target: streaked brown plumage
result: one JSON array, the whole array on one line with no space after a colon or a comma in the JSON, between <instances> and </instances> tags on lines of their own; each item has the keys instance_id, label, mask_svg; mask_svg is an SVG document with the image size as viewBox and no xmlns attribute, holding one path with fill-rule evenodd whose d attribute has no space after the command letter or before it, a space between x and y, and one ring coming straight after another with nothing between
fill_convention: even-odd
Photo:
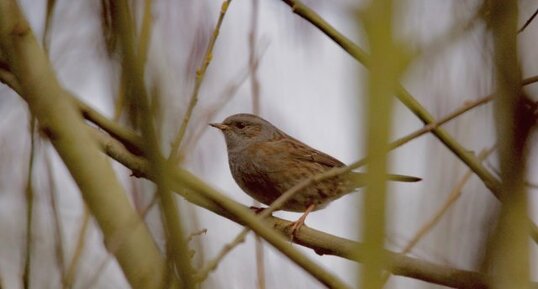
<instances>
[{"instance_id":1,"label":"streaked brown plumage","mask_svg":"<svg viewBox=\"0 0 538 289\"><path fill-rule=\"evenodd\" d=\"M225 137L228 153L230 170L236 182L245 192L258 201L264 204L269 205L285 192L298 183L306 179L335 167L344 167L344 163L297 140L280 130L267 121L257 116L249 114L236 114L225 119L223 123L216 123L210 125L221 130ZM334 177L312 185L297 193L279 209L288 211L301 212L316 210L326 207L330 202L344 195L365 184L364 174L353 172L348 175ZM414 177L395 175L390 175L389 179L397 181L412 182L420 180Z\"/></svg>"}]
</instances>

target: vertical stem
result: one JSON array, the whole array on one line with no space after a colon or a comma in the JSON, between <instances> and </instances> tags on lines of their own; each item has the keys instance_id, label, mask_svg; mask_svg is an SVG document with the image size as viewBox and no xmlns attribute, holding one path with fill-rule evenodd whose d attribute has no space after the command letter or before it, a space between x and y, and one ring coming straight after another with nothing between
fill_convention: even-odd
<instances>
[{"instance_id":1,"label":"vertical stem","mask_svg":"<svg viewBox=\"0 0 538 289\"><path fill-rule=\"evenodd\" d=\"M30 122L30 128L29 128L31 143L30 151L30 155L28 163L28 170L27 181L25 191L26 200L27 204L27 211L26 222L27 220L26 232L25 257L23 275L23 285L25 289L30 288L31 261L32 253L32 249L33 239L32 234L34 194L32 182L32 176L34 164L35 150L35 139L34 130L36 121L32 114L29 120Z\"/></svg>"},{"instance_id":2,"label":"vertical stem","mask_svg":"<svg viewBox=\"0 0 538 289\"><path fill-rule=\"evenodd\" d=\"M260 0L252 0L251 29L248 36L249 50L249 64L251 84L252 110L253 114L259 115L260 111L260 85L257 72L256 57L256 41L258 33L259 2ZM265 279L264 248L262 240L260 236L254 234L255 244L256 267L257 275L257 289L265 289ZM258 202L254 200L254 206L259 206Z\"/></svg>"},{"instance_id":3,"label":"vertical stem","mask_svg":"<svg viewBox=\"0 0 538 289\"><path fill-rule=\"evenodd\" d=\"M529 286L529 222L527 216L527 197L524 182L526 167L526 144L534 119L526 110L525 98L520 88L521 76L519 69L517 42L517 32L518 8L517 1L496 0L491 3L490 25L492 30L494 49L494 57L497 91L495 106L496 117L495 117L499 147L499 155L502 181L500 198L503 202L495 234L492 239L490 256L492 275L494 277L493 288L524 288Z\"/></svg>"},{"instance_id":4,"label":"vertical stem","mask_svg":"<svg viewBox=\"0 0 538 289\"><path fill-rule=\"evenodd\" d=\"M363 235L365 248L364 261L361 274L360 288L382 288L383 283L381 274L385 263L383 255L385 226L386 222L385 217L387 154L389 150L389 141L392 110L399 71L399 62L397 50L392 40L392 2L388 0L373 1L363 14L363 19L371 50L370 69L367 104L367 128L366 145L370 162L368 166L368 183L366 187L363 205Z\"/></svg>"},{"instance_id":5,"label":"vertical stem","mask_svg":"<svg viewBox=\"0 0 538 289\"><path fill-rule=\"evenodd\" d=\"M136 108L133 112L140 123L142 134L145 140L145 151L149 159L152 171L155 175L155 181L160 198L163 217L164 230L167 238L166 239L168 262L173 266L169 266L165 280L168 287L177 285L181 288L195 288L192 280L193 270L190 263L190 258L180 219L179 209L169 187L169 183L166 174L170 165L161 154L158 136L154 124L154 117L150 111L148 94L144 82L144 64L141 57L135 50L136 45L133 20L127 0L114 2L113 14L116 19L116 32L121 43L122 53L122 67L126 75L126 99Z\"/></svg>"}]
</instances>

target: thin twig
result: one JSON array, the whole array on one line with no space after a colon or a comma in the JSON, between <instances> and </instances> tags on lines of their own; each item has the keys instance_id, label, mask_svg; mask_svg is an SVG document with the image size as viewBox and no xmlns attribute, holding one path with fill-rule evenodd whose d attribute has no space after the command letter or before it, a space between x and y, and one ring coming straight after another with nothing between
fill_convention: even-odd
<instances>
[{"instance_id":1,"label":"thin twig","mask_svg":"<svg viewBox=\"0 0 538 289\"><path fill-rule=\"evenodd\" d=\"M256 43L258 31L259 5L259 0L253 0L252 2L251 25L251 29L248 36L249 50L249 63L251 79L252 108L253 114L258 115L260 112L260 82L258 78L258 69L256 53Z\"/></svg>"},{"instance_id":2,"label":"thin twig","mask_svg":"<svg viewBox=\"0 0 538 289\"><path fill-rule=\"evenodd\" d=\"M494 95L490 95L474 100L466 102L459 108L448 114L436 121L424 126L423 128L419 129L412 133L395 141L391 145L392 150L420 136L430 132L434 129L452 120L466 112L479 106L485 104L494 99Z\"/></svg>"},{"instance_id":3,"label":"thin twig","mask_svg":"<svg viewBox=\"0 0 538 289\"><path fill-rule=\"evenodd\" d=\"M440 221L442 217L461 195L463 188L473 174L473 173L470 169L461 179L455 186L443 204L439 208L433 216L419 229L411 240L407 244L401 252L401 254L405 254L409 253L414 246ZM477 157L482 161L490 155L494 151L496 147L494 147L487 149L482 150ZM383 284L390 278L390 274L386 274L384 277Z\"/></svg>"},{"instance_id":4,"label":"thin twig","mask_svg":"<svg viewBox=\"0 0 538 289\"><path fill-rule=\"evenodd\" d=\"M152 18L151 14L152 10L152 0L144 0L144 11L142 19L141 29L138 44L137 55L142 65L145 65L149 48L149 44L151 39L152 25ZM114 109L114 120L118 121L125 106L126 81L125 80L126 74L122 70L121 76L121 80L120 84L116 98Z\"/></svg>"},{"instance_id":5,"label":"thin twig","mask_svg":"<svg viewBox=\"0 0 538 289\"><path fill-rule=\"evenodd\" d=\"M228 85L223 91L218 99L218 101L211 105L207 108L205 114L200 122L202 124L194 134L193 132L193 136L188 139L184 146L185 147L185 151L191 148L194 148L204 132L207 128L207 125L224 106L237 95L237 93L244 83L249 77L251 72L251 67L247 66L242 70L235 76L231 78L236 81ZM259 54L255 60L253 65L257 69L260 63L262 58L267 50L269 44L265 43L261 48Z\"/></svg>"},{"instance_id":6,"label":"thin twig","mask_svg":"<svg viewBox=\"0 0 538 289\"><path fill-rule=\"evenodd\" d=\"M192 92L188 106L177 134L176 135L172 144L169 160L175 163L178 159L180 146L183 139L194 108L197 104L199 91L204 79L207 69L211 62L213 55L213 49L219 34L220 28L222 24L228 8L232 0L225 0L222 4L218 20L208 45L202 65L196 72L196 78L193 91Z\"/></svg>"},{"instance_id":7,"label":"thin twig","mask_svg":"<svg viewBox=\"0 0 538 289\"><path fill-rule=\"evenodd\" d=\"M63 232L61 218L58 206L57 195L56 197L57 191L52 168L52 162L50 158L48 153L45 153L45 164L47 168L47 174L50 198L50 201L52 212L54 231L56 239L55 246L55 251L56 261L58 265L60 271L61 279L63 280L65 279L66 269L64 258L64 243L62 233Z\"/></svg>"},{"instance_id":8,"label":"thin twig","mask_svg":"<svg viewBox=\"0 0 538 289\"><path fill-rule=\"evenodd\" d=\"M473 29L476 25L480 23L482 13L481 9L476 9L472 16L464 21L455 21L456 23L449 29L445 32L440 35L436 36L433 40L427 43L420 49L419 53L423 56L433 57L443 51L445 51L457 42L458 38L460 38Z\"/></svg>"},{"instance_id":9,"label":"thin twig","mask_svg":"<svg viewBox=\"0 0 538 289\"><path fill-rule=\"evenodd\" d=\"M257 235L254 235L255 241L256 264L257 278L257 283L258 289L265 289L266 287L265 267L265 263L264 261L265 257L264 250L263 241L261 237Z\"/></svg>"},{"instance_id":10,"label":"thin twig","mask_svg":"<svg viewBox=\"0 0 538 289\"><path fill-rule=\"evenodd\" d=\"M151 40L152 34L152 0L144 0L144 13L143 13L141 29L138 44L137 56L142 66L146 65L149 46Z\"/></svg>"},{"instance_id":11,"label":"thin twig","mask_svg":"<svg viewBox=\"0 0 538 289\"><path fill-rule=\"evenodd\" d=\"M68 289L73 287L74 282L77 272L78 268L86 242L86 238L90 219L90 213L87 206L85 204L84 207L83 216L81 225L79 229L77 241L74 253L69 264L65 277L62 279L63 287L64 289Z\"/></svg>"},{"instance_id":12,"label":"thin twig","mask_svg":"<svg viewBox=\"0 0 538 289\"><path fill-rule=\"evenodd\" d=\"M48 0L47 3L46 13L45 18L45 22L43 35L42 44L46 51L49 51L51 39L50 40L51 32L51 24L52 22L54 9L56 5L56 0Z\"/></svg>"},{"instance_id":13,"label":"thin twig","mask_svg":"<svg viewBox=\"0 0 538 289\"><path fill-rule=\"evenodd\" d=\"M86 286L81 287L87 289L92 287L102 275L102 273L106 268L110 261L112 261L114 255L116 251L120 248L120 244L125 241L125 238L118 240L116 242L117 245L107 246L108 251L108 255L101 261L99 265L96 266L97 270L92 274L92 276L87 283ZM152 207L156 205L158 200L159 194L155 193L154 196L148 205L141 210L140 214L142 220L144 220ZM132 230L136 229L136 225L142 224L140 223L136 224L132 224ZM81 238L79 237L79 242L81 242ZM82 233L79 233L79 236L81 236Z\"/></svg>"},{"instance_id":14,"label":"thin twig","mask_svg":"<svg viewBox=\"0 0 538 289\"><path fill-rule=\"evenodd\" d=\"M406 254L417 244L419 240L439 222L441 218L455 202L461 195L463 188L473 174L473 171L468 171L455 186L445 201L429 221L424 224L417 232L404 248L401 253ZM489 156L496 148L495 146L488 149L484 149L478 156L479 160L483 160Z\"/></svg>"},{"instance_id":15,"label":"thin twig","mask_svg":"<svg viewBox=\"0 0 538 289\"><path fill-rule=\"evenodd\" d=\"M532 15L524 24L518 31L518 33L520 33L524 31L530 24L538 14L538 8Z\"/></svg>"},{"instance_id":16,"label":"thin twig","mask_svg":"<svg viewBox=\"0 0 538 289\"><path fill-rule=\"evenodd\" d=\"M197 282L201 282L205 280L209 274L211 272L215 270L225 256L229 253L239 244L243 242L246 236L250 231L248 228L242 230L231 242L223 246L223 248L218 252L217 256L207 262L204 267L200 269L198 273L194 277Z\"/></svg>"},{"instance_id":17,"label":"thin twig","mask_svg":"<svg viewBox=\"0 0 538 289\"><path fill-rule=\"evenodd\" d=\"M203 229L202 229L198 231L196 231L188 235L187 240L187 242L190 242L193 238L198 236L205 235L207 233L207 229L205 228Z\"/></svg>"},{"instance_id":18,"label":"thin twig","mask_svg":"<svg viewBox=\"0 0 538 289\"><path fill-rule=\"evenodd\" d=\"M29 131L31 143L30 148L30 155L28 161L28 167L25 194L27 207L26 208L26 236L24 264L23 275L23 285L25 289L30 288L31 270L32 257L33 239L32 233L33 229L33 216L34 194L33 186L32 182L33 178L33 172L35 157L35 135L34 131L36 123L36 118L32 115L30 115L29 120L30 124Z\"/></svg>"},{"instance_id":19,"label":"thin twig","mask_svg":"<svg viewBox=\"0 0 538 289\"><path fill-rule=\"evenodd\" d=\"M258 24L260 0L252 0L251 29L248 36L249 50L249 64L251 77L252 111L254 115L259 115L261 110L260 103L260 82L258 76L258 70L256 52L256 43L258 32ZM257 284L257 289L266 289L265 275L264 248L261 237L257 235L254 235L256 264ZM255 199L253 202L254 206L258 206L260 204Z\"/></svg>"}]
</instances>

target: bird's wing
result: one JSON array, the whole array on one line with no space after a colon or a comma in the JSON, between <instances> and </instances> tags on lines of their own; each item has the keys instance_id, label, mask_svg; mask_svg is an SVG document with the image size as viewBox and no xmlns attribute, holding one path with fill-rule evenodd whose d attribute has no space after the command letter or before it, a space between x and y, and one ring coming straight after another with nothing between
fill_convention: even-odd
<instances>
[{"instance_id":1,"label":"bird's wing","mask_svg":"<svg viewBox=\"0 0 538 289\"><path fill-rule=\"evenodd\" d=\"M345 166L345 164L331 156L312 148L305 144L301 142L291 138L286 138L275 141L273 145L279 148L279 150L284 151L288 154L289 158L293 160L294 159L300 161L308 161L319 164L327 168L340 167Z\"/></svg>"}]
</instances>

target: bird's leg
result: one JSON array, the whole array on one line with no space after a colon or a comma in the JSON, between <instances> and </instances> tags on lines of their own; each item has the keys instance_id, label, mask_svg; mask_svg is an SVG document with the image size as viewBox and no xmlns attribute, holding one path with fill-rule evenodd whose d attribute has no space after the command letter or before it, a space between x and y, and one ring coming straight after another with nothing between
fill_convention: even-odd
<instances>
[{"instance_id":1,"label":"bird's leg","mask_svg":"<svg viewBox=\"0 0 538 289\"><path fill-rule=\"evenodd\" d=\"M306 210L300 218L296 221L292 223L291 224L291 235L292 241L294 237L296 232L302 227L308 214L315 209L315 204L310 204L307 208Z\"/></svg>"}]
</instances>

